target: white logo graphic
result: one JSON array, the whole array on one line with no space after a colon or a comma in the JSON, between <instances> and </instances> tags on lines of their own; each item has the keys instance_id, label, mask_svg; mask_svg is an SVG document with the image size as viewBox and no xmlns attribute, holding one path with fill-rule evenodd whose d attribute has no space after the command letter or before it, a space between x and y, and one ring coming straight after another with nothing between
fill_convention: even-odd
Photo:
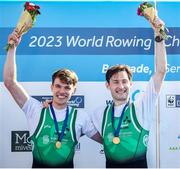
<instances>
[{"instance_id":1,"label":"white logo graphic","mask_svg":"<svg viewBox=\"0 0 180 169\"><path fill-rule=\"evenodd\" d=\"M107 136L109 141L112 142L113 138L114 138L114 134L113 133L109 133L108 136Z\"/></svg>"},{"instance_id":2,"label":"white logo graphic","mask_svg":"<svg viewBox=\"0 0 180 169\"><path fill-rule=\"evenodd\" d=\"M43 144L48 144L50 140L48 135L44 135L43 138Z\"/></svg>"},{"instance_id":3,"label":"white logo graphic","mask_svg":"<svg viewBox=\"0 0 180 169\"><path fill-rule=\"evenodd\" d=\"M167 95L166 98L166 105L168 108L172 108L176 107L176 99L175 95Z\"/></svg>"}]
</instances>

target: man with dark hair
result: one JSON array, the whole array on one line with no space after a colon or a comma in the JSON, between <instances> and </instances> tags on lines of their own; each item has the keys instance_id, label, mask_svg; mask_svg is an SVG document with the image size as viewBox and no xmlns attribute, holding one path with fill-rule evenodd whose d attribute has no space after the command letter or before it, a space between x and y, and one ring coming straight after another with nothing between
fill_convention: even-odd
<instances>
[{"instance_id":1,"label":"man with dark hair","mask_svg":"<svg viewBox=\"0 0 180 169\"><path fill-rule=\"evenodd\" d=\"M129 66L127 65L117 65L113 66L107 70L106 75L106 82L108 82L109 83L112 76L118 72L125 71L127 74L130 81L132 81L132 72Z\"/></svg>"},{"instance_id":2,"label":"man with dark hair","mask_svg":"<svg viewBox=\"0 0 180 169\"><path fill-rule=\"evenodd\" d=\"M21 37L19 37L15 31L9 36L8 43L12 39L15 43L14 47L10 48L7 54L7 58L4 67L4 83L6 87L9 91L16 102L19 106L25 113L27 119L30 132L31 136L33 159L33 167L45 167L43 168L52 167L56 167L60 168L63 167L73 168L73 159L75 151L75 147L80 137L85 134L89 137L99 142L101 142L100 136L86 113L78 110L68 105L69 100L75 91L77 86L78 78L75 72L67 69L62 69L55 72L52 76L52 80L51 89L53 97L52 102L48 108L43 108L42 103L35 99L29 96L27 93L17 81L16 68L16 49L20 42Z\"/></svg>"},{"instance_id":3,"label":"man with dark hair","mask_svg":"<svg viewBox=\"0 0 180 169\"><path fill-rule=\"evenodd\" d=\"M133 102L131 102L130 97L130 91L132 84L132 73L130 69L127 65L119 65L113 66L107 70L106 77L106 87L110 90L113 101L113 103L108 105L104 105L100 107L92 113L92 120L95 126L101 135L103 139L104 150L106 158L106 167L111 168L143 168L147 167L146 153L147 149L147 144L149 132L151 128L152 120L154 116L157 99L166 73L166 51L164 41L154 43L156 44L155 50L156 70L151 78L143 95L139 98ZM156 23L151 23L152 27L154 30L156 36L162 36L159 32L159 25L156 25ZM158 18L158 23L162 23Z\"/></svg>"}]
</instances>

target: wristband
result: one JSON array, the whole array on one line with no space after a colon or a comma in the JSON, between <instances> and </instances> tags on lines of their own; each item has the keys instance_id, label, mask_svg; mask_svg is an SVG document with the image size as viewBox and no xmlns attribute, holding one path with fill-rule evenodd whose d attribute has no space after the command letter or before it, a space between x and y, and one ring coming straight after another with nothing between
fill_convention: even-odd
<instances>
[{"instance_id":1,"label":"wristband","mask_svg":"<svg viewBox=\"0 0 180 169\"><path fill-rule=\"evenodd\" d=\"M164 39L160 36L156 36L155 39L156 43L157 41L158 43L163 41Z\"/></svg>"}]
</instances>

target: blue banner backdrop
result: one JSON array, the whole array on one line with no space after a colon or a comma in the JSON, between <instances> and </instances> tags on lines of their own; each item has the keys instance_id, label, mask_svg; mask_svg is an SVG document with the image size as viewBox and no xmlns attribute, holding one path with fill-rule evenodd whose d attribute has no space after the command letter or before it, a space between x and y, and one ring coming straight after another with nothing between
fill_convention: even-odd
<instances>
[{"instance_id":1,"label":"blue banner backdrop","mask_svg":"<svg viewBox=\"0 0 180 169\"><path fill-rule=\"evenodd\" d=\"M77 72L81 81L104 81L105 66L121 63L128 64L133 67L134 77L134 81L144 81L148 80L153 71L154 53L153 33L147 21L143 18L137 16L136 12L139 2L36 2L41 8L41 15L38 17L33 29L23 36L22 42L17 51L18 58L17 59L19 76L18 74L19 81L48 81L51 74L54 70L63 67L69 67ZM180 70L179 66L180 40L179 22L175 22L173 18L179 16L180 3L176 2L158 2L158 9L160 17L165 21L170 32L169 39L166 43L168 55L168 73L166 77L167 81L179 80L180 76L177 76ZM0 73L2 70L6 54L3 48L6 43L8 34L12 31L16 24L23 7L24 2L5 2L0 2L0 7L1 11L0 18L1 23L0 28L1 41L0 42ZM13 14L8 12L13 10ZM2 76L0 76L0 81L2 81Z\"/></svg>"}]
</instances>

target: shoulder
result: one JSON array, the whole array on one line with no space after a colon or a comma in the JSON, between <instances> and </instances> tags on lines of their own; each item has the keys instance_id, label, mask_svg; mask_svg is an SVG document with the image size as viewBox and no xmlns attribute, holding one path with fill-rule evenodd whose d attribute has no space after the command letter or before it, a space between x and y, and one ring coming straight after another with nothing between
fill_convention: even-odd
<instances>
[{"instance_id":1,"label":"shoulder","mask_svg":"<svg viewBox=\"0 0 180 169\"><path fill-rule=\"evenodd\" d=\"M102 118L103 118L104 112L105 110L108 105L107 104L103 104L99 106L94 109L93 110L90 115L92 120L93 120L93 121L98 123L99 120L99 123Z\"/></svg>"},{"instance_id":2,"label":"shoulder","mask_svg":"<svg viewBox=\"0 0 180 169\"><path fill-rule=\"evenodd\" d=\"M42 108L42 103L36 99L32 97L29 97L23 106L23 108L29 106L34 105L41 106Z\"/></svg>"},{"instance_id":3,"label":"shoulder","mask_svg":"<svg viewBox=\"0 0 180 169\"><path fill-rule=\"evenodd\" d=\"M29 97L23 106L22 109L25 113L34 112L41 111L41 110L43 107L42 103L39 101L31 97Z\"/></svg>"},{"instance_id":4,"label":"shoulder","mask_svg":"<svg viewBox=\"0 0 180 169\"><path fill-rule=\"evenodd\" d=\"M81 120L82 121L86 120L90 118L88 113L85 111L84 110L75 108L75 109L77 112L77 120Z\"/></svg>"},{"instance_id":5,"label":"shoulder","mask_svg":"<svg viewBox=\"0 0 180 169\"><path fill-rule=\"evenodd\" d=\"M94 109L93 113L95 114L100 113L101 114L102 112L103 114L105 110L108 105L107 104L103 104L99 106Z\"/></svg>"}]
</instances>

